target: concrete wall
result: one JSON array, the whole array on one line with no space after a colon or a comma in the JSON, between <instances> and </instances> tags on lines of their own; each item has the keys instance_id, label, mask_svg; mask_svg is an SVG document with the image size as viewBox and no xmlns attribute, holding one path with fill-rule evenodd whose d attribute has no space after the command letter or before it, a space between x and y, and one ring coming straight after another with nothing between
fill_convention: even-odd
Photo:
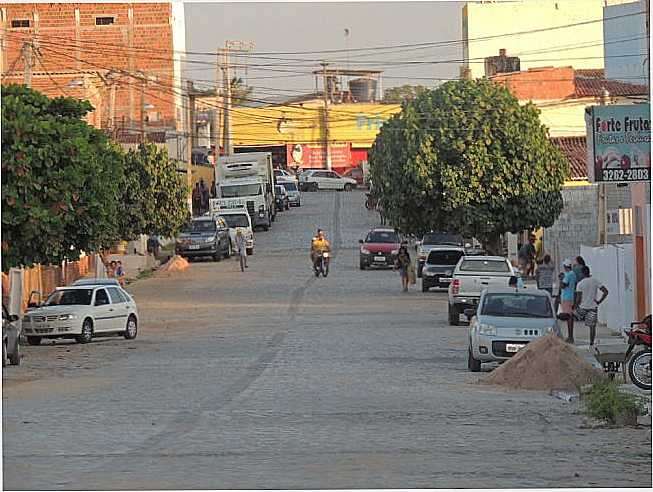
<instances>
[{"instance_id":1,"label":"concrete wall","mask_svg":"<svg viewBox=\"0 0 653 492\"><path fill-rule=\"evenodd\" d=\"M521 60L521 69L555 65L559 66L572 65L576 68L603 68L603 28L601 22L594 22L578 26L510 36L501 36L510 33L540 30L546 28L602 19L604 0L526 0L522 1L489 3L469 2L462 8L463 38L469 39L463 43L463 57L466 66L470 67L473 79L484 76L484 57L498 55L500 49L505 48L508 56L519 56ZM489 36L497 36L490 39L474 41L474 39ZM582 42L587 45L578 47Z\"/></svg>"},{"instance_id":2,"label":"concrete wall","mask_svg":"<svg viewBox=\"0 0 653 492\"><path fill-rule=\"evenodd\" d=\"M604 20L603 29L604 37L605 67L606 77L634 84L648 84L649 74L649 63L646 58L647 48L645 14L640 15L639 12L646 12L646 0L637 1L620 5L608 6L604 7ZM639 57L631 55L641 54Z\"/></svg>"}]
</instances>

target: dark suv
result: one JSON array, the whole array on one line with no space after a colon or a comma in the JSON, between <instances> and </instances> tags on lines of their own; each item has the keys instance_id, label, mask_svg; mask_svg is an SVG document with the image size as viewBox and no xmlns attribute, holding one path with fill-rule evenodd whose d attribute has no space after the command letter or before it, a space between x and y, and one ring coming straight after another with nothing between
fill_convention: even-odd
<instances>
[{"instance_id":1,"label":"dark suv","mask_svg":"<svg viewBox=\"0 0 653 492\"><path fill-rule=\"evenodd\" d=\"M231 254L231 243L229 233L229 228L222 217L215 218L210 215L205 215L200 217L194 218L182 229L176 240L175 248L176 254L188 259L205 256L210 256L217 262L223 257L229 258Z\"/></svg>"},{"instance_id":2,"label":"dark suv","mask_svg":"<svg viewBox=\"0 0 653 492\"><path fill-rule=\"evenodd\" d=\"M465 249L462 247L436 247L429 252L422 273L422 291L425 292L434 287L446 289L449 287L454 269L460 258L465 255Z\"/></svg>"}]
</instances>

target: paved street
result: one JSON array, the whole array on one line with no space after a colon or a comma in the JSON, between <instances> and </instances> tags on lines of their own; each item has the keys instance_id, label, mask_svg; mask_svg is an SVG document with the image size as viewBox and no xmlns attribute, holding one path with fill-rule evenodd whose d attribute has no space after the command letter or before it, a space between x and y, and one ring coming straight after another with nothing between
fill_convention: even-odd
<instances>
[{"instance_id":1,"label":"paved street","mask_svg":"<svg viewBox=\"0 0 653 492\"><path fill-rule=\"evenodd\" d=\"M577 403L567 403L540 392L510 392L476 383L479 377L466 371L466 328L447 326L445 292L400 292L400 278L392 271L358 271L357 241L378 217L363 208L363 193L304 193L303 206L280 215L271 232L257 232L255 253L246 272L240 273L236 259L192 263L186 272L139 281L130 288L139 306L142 322L137 340L105 339L83 346L63 341L26 348L23 365L3 372L4 489L370 488L489 487L651 487L651 428L586 429ZM308 244L317 227L325 228L336 253L329 277L316 279L309 270Z\"/></svg>"}]
</instances>

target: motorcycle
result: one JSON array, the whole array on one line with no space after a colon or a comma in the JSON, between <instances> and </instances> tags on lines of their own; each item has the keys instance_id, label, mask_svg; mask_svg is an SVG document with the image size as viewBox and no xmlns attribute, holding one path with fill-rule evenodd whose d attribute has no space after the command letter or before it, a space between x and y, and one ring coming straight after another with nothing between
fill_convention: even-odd
<instances>
[{"instance_id":1,"label":"motorcycle","mask_svg":"<svg viewBox=\"0 0 653 492\"><path fill-rule=\"evenodd\" d=\"M641 321L631 323L631 330L626 331L628 338L628 348L626 352L625 359L627 362L628 372L632 382L638 387L645 390L651 390L651 315L648 315ZM635 346L644 345L646 349L633 353Z\"/></svg>"},{"instance_id":2,"label":"motorcycle","mask_svg":"<svg viewBox=\"0 0 653 492\"><path fill-rule=\"evenodd\" d=\"M319 277L320 273L326 278L329 272L329 268L330 252L326 251L322 251L316 255L316 258L313 266L316 277Z\"/></svg>"}]
</instances>

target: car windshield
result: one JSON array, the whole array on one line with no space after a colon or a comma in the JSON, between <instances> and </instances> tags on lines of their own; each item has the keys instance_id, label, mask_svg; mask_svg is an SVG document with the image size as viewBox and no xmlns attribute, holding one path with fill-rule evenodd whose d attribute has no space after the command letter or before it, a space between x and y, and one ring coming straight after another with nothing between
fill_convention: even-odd
<instances>
[{"instance_id":1,"label":"car windshield","mask_svg":"<svg viewBox=\"0 0 653 492\"><path fill-rule=\"evenodd\" d=\"M70 289L66 290L58 290L52 293L48 298L45 303L46 306L70 305L90 305L93 293L93 289Z\"/></svg>"},{"instance_id":2,"label":"car windshield","mask_svg":"<svg viewBox=\"0 0 653 492\"><path fill-rule=\"evenodd\" d=\"M441 233L429 233L424 235L422 242L424 244L449 244L462 245L463 243L463 237L455 234Z\"/></svg>"},{"instance_id":3,"label":"car windshield","mask_svg":"<svg viewBox=\"0 0 653 492\"><path fill-rule=\"evenodd\" d=\"M183 233L201 233L212 232L216 231L216 223L212 220L194 220L184 226L182 230Z\"/></svg>"},{"instance_id":4,"label":"car windshield","mask_svg":"<svg viewBox=\"0 0 653 492\"><path fill-rule=\"evenodd\" d=\"M369 233L366 239L365 243L399 243L400 241L399 236L395 232L383 231L374 231Z\"/></svg>"},{"instance_id":5,"label":"car windshield","mask_svg":"<svg viewBox=\"0 0 653 492\"><path fill-rule=\"evenodd\" d=\"M431 251L428 256L427 263L434 265L449 265L453 266L457 264L461 256L463 256L463 252L454 250L448 251Z\"/></svg>"},{"instance_id":6,"label":"car windshield","mask_svg":"<svg viewBox=\"0 0 653 492\"><path fill-rule=\"evenodd\" d=\"M463 261L460 267L460 271L486 272L489 273L510 273L510 269L508 263L504 260L491 260L469 259Z\"/></svg>"},{"instance_id":7,"label":"car windshield","mask_svg":"<svg viewBox=\"0 0 653 492\"><path fill-rule=\"evenodd\" d=\"M486 295L481 312L481 315L504 317L553 318L551 304L547 296L519 293L498 293Z\"/></svg>"},{"instance_id":8,"label":"car windshield","mask_svg":"<svg viewBox=\"0 0 653 492\"><path fill-rule=\"evenodd\" d=\"M260 184L247 184L243 185L230 185L220 186L220 192L222 198L234 198L250 196L261 195L262 193Z\"/></svg>"},{"instance_id":9,"label":"car windshield","mask_svg":"<svg viewBox=\"0 0 653 492\"><path fill-rule=\"evenodd\" d=\"M288 191L297 191L297 185L294 183L283 183L283 187Z\"/></svg>"},{"instance_id":10,"label":"car windshield","mask_svg":"<svg viewBox=\"0 0 653 492\"><path fill-rule=\"evenodd\" d=\"M244 214L230 214L221 216L227 224L229 228L234 228L238 227L249 228L249 222L247 216Z\"/></svg>"},{"instance_id":11,"label":"car windshield","mask_svg":"<svg viewBox=\"0 0 653 492\"><path fill-rule=\"evenodd\" d=\"M276 186L275 187L275 194L277 194L282 195L284 192L284 188L282 186L278 185Z\"/></svg>"}]
</instances>

